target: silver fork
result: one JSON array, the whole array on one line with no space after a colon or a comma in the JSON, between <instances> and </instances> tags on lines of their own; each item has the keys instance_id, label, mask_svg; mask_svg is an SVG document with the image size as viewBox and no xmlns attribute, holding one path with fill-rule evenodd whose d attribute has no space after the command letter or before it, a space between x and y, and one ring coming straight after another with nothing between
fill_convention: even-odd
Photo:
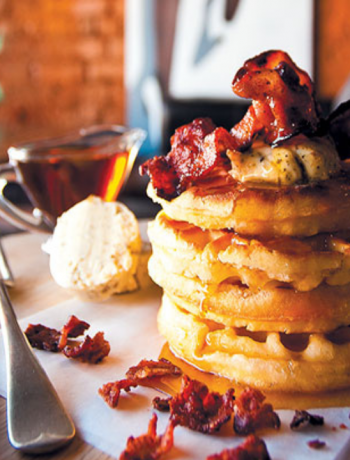
<instances>
[{"instance_id":1,"label":"silver fork","mask_svg":"<svg viewBox=\"0 0 350 460\"><path fill-rule=\"evenodd\" d=\"M18 325L15 313L10 301L5 283L13 285L13 277L3 250L0 245L0 273L3 278L0 279L0 320L2 328L6 361L7 379L7 420L9 441L13 447L27 453L43 453L53 451L71 441L75 434L75 428L71 419L65 410L54 388L36 358L25 336Z\"/></svg>"}]
</instances>

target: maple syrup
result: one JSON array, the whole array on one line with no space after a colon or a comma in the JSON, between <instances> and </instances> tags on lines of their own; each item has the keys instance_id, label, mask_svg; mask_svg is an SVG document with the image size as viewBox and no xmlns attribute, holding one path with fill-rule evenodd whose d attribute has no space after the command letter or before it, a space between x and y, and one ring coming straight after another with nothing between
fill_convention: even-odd
<instances>
[{"instance_id":1,"label":"maple syrup","mask_svg":"<svg viewBox=\"0 0 350 460\"><path fill-rule=\"evenodd\" d=\"M309 394L293 393L271 392L263 391L267 401L273 405L274 409L278 409L305 410L315 408L340 407L348 407L350 404L350 389L330 392ZM175 355L171 350L167 342L162 349L159 357L164 358L176 365L187 375L192 379L198 380L205 384L210 390L223 394L230 388L234 388L236 396L240 394L244 388L232 380L213 374L205 372L196 368ZM160 384L156 386L168 394L173 395L180 391L181 379L176 379L168 377L162 377Z\"/></svg>"},{"instance_id":2,"label":"maple syrup","mask_svg":"<svg viewBox=\"0 0 350 460\"><path fill-rule=\"evenodd\" d=\"M93 154L88 157L84 156L84 150L73 153L68 149L60 151L61 155L57 158L57 148L52 153L52 161L42 161L38 159L27 162L18 161L17 168L21 177L21 181L33 205L43 211L50 220L54 220L70 207L86 198L91 194L99 196L107 201L115 201L124 180L128 158L128 152L118 152L114 155Z\"/></svg>"}]
</instances>

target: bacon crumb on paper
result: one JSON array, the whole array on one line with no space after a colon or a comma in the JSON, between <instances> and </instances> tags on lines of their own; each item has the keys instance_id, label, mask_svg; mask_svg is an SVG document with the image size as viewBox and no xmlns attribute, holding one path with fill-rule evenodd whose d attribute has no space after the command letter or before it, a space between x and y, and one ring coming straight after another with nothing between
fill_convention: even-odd
<instances>
[{"instance_id":1,"label":"bacon crumb on paper","mask_svg":"<svg viewBox=\"0 0 350 460\"><path fill-rule=\"evenodd\" d=\"M118 404L121 390L130 391L131 387L143 386L147 386L156 379L167 376L174 377L178 377L183 374L181 370L170 362L163 358L157 361L143 359L138 364L138 365L130 367L126 374L126 379L108 383L102 386L98 391L99 393L111 408L116 408Z\"/></svg>"},{"instance_id":2,"label":"bacon crumb on paper","mask_svg":"<svg viewBox=\"0 0 350 460\"><path fill-rule=\"evenodd\" d=\"M128 438L126 448L120 455L119 460L157 460L163 455L170 451L173 446L173 436L174 426L171 420L168 424L164 434L162 435L157 435L157 415L154 413L149 423L147 434L136 437L131 436Z\"/></svg>"},{"instance_id":3,"label":"bacon crumb on paper","mask_svg":"<svg viewBox=\"0 0 350 460\"><path fill-rule=\"evenodd\" d=\"M186 374L183 378L180 392L169 401L170 407L171 419L178 425L184 426L196 431L204 433L212 433L217 431L230 419L233 412L234 402L234 389L229 389L224 395L214 392L210 392L207 386L198 381L190 379Z\"/></svg>"},{"instance_id":4,"label":"bacon crumb on paper","mask_svg":"<svg viewBox=\"0 0 350 460\"><path fill-rule=\"evenodd\" d=\"M118 381L106 383L97 391L107 403L110 407L114 408L117 407L119 400L121 390L128 392L131 390L131 387L135 387L139 385L131 379L123 379Z\"/></svg>"},{"instance_id":5,"label":"bacon crumb on paper","mask_svg":"<svg viewBox=\"0 0 350 460\"><path fill-rule=\"evenodd\" d=\"M48 351L55 352L62 351L66 357L95 364L103 360L110 353L110 346L109 341L105 340L103 332L99 332L92 338L87 335L82 342L69 340L70 339L82 336L90 327L89 323L82 321L72 314L60 331L40 324L35 325L29 324L25 333L32 347Z\"/></svg>"},{"instance_id":6,"label":"bacon crumb on paper","mask_svg":"<svg viewBox=\"0 0 350 460\"><path fill-rule=\"evenodd\" d=\"M320 439L314 439L316 440L311 440L307 443L310 448L315 449L321 449L325 447L326 446L326 442L322 441L318 440Z\"/></svg>"},{"instance_id":7,"label":"bacon crumb on paper","mask_svg":"<svg viewBox=\"0 0 350 460\"><path fill-rule=\"evenodd\" d=\"M152 404L155 409L161 412L169 412L170 410L170 399L171 401L172 397L165 398L161 398L157 396L152 400Z\"/></svg>"},{"instance_id":8,"label":"bacon crumb on paper","mask_svg":"<svg viewBox=\"0 0 350 460\"><path fill-rule=\"evenodd\" d=\"M320 426L324 425L324 418L321 416L310 414L309 412L302 410L303 411L296 410L292 421L290 425L290 428L294 431L302 430L303 429L309 426Z\"/></svg>"},{"instance_id":9,"label":"bacon crumb on paper","mask_svg":"<svg viewBox=\"0 0 350 460\"><path fill-rule=\"evenodd\" d=\"M59 343L61 335L59 331L55 329L44 326L40 324L29 324L26 330L25 329L25 334L31 346L35 348L47 351L56 352L60 352Z\"/></svg>"},{"instance_id":10,"label":"bacon crumb on paper","mask_svg":"<svg viewBox=\"0 0 350 460\"><path fill-rule=\"evenodd\" d=\"M247 387L235 401L234 420L234 430L237 434L244 435L250 434L260 429L269 428L279 429L281 424L279 417L276 412L274 412L271 404L264 403L265 397L262 392L258 390Z\"/></svg>"},{"instance_id":11,"label":"bacon crumb on paper","mask_svg":"<svg viewBox=\"0 0 350 460\"><path fill-rule=\"evenodd\" d=\"M140 361L138 365L130 367L126 373L126 377L138 380L138 381L145 380L152 378L158 378L166 376L170 376L177 377L182 375L181 369L176 366L169 361L161 357L158 361L150 360L145 359Z\"/></svg>"},{"instance_id":12,"label":"bacon crumb on paper","mask_svg":"<svg viewBox=\"0 0 350 460\"><path fill-rule=\"evenodd\" d=\"M95 364L103 360L109 354L110 350L110 346L109 342L104 339L104 332L98 332L92 339L88 334L82 343L74 346L67 345L63 350L64 355L69 358L78 359L84 362L87 362Z\"/></svg>"},{"instance_id":13,"label":"bacon crumb on paper","mask_svg":"<svg viewBox=\"0 0 350 460\"><path fill-rule=\"evenodd\" d=\"M76 338L84 334L86 330L90 328L89 323L78 319L75 315L71 315L66 323L61 330L61 336L59 346L61 350L67 345L68 338Z\"/></svg>"},{"instance_id":14,"label":"bacon crumb on paper","mask_svg":"<svg viewBox=\"0 0 350 460\"><path fill-rule=\"evenodd\" d=\"M265 442L261 439L254 435L249 435L244 442L235 448L222 450L222 452L218 454L210 455L206 460L270 460L269 454L267 450Z\"/></svg>"}]
</instances>

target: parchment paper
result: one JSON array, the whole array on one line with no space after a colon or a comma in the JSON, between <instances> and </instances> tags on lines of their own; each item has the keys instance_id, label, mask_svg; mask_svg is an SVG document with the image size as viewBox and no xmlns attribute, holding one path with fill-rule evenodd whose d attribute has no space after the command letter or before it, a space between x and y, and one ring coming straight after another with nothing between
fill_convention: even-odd
<instances>
[{"instance_id":1,"label":"parchment paper","mask_svg":"<svg viewBox=\"0 0 350 460\"><path fill-rule=\"evenodd\" d=\"M36 350L35 353L52 381L65 406L70 413L82 438L97 448L117 458L125 446L128 437L145 433L153 411L151 401L156 394L156 390L138 387L127 394L123 392L117 409L110 409L97 392L99 387L106 382L123 378L126 370L132 365L137 364L142 358L157 359L164 342L156 330L156 317L160 301L160 290L152 288L146 291L114 297L113 299L101 304L85 303L75 299L60 304L22 320L21 324L24 329L30 323L40 323L60 329L72 313L91 324L90 335L100 330L104 332L111 345L111 354L105 361L97 365L90 365L67 359L63 355ZM325 426L298 433L291 432L289 425L294 413L293 411L279 411L283 427L278 431L268 431L259 435L265 440L272 460L304 459L333 459L350 434L350 430L340 429L340 423L350 427L349 409L316 409L312 412L325 416ZM231 422L218 435L205 435L180 427L175 429L175 449L165 458L201 460L214 453L219 452L224 448L233 447L241 443L244 439L233 434ZM0 393L5 396L5 373L3 347L1 339L0 352ZM316 438L326 442L326 447L320 451L308 448L307 442ZM158 432L163 433L168 419L167 414L158 413Z\"/></svg>"}]
</instances>

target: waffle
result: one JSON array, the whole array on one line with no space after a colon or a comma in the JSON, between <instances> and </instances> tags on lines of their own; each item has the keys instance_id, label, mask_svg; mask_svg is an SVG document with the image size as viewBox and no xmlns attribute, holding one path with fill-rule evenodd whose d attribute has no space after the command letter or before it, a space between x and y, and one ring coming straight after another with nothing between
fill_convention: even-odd
<instances>
[{"instance_id":1,"label":"waffle","mask_svg":"<svg viewBox=\"0 0 350 460\"><path fill-rule=\"evenodd\" d=\"M242 284L233 282L229 280L220 284L203 284L197 279L170 273L157 259L153 253L149 262L149 272L152 279L171 297L178 299L183 308L202 318L210 319L228 326L246 327L255 331L261 329L262 325L268 330L292 333L301 332L325 332L344 325L350 324L350 284L343 286L335 287L323 285L309 292L300 292L290 288L280 287L263 288L258 290L252 290Z\"/></svg>"},{"instance_id":2,"label":"waffle","mask_svg":"<svg viewBox=\"0 0 350 460\"><path fill-rule=\"evenodd\" d=\"M242 384L270 391L299 392L320 392L344 388L349 385L350 371L350 336L348 327L336 332L325 334L288 334L264 331L249 333L244 328L226 327L219 323L202 319L180 308L165 295L158 316L158 326L161 333L165 336L174 352L196 367L224 376Z\"/></svg>"},{"instance_id":3,"label":"waffle","mask_svg":"<svg viewBox=\"0 0 350 460\"><path fill-rule=\"evenodd\" d=\"M244 237L227 230L205 230L183 221L176 221L168 218L164 212L160 212L154 221L149 226L149 236L152 243L153 252L162 265L169 267L171 272L193 278L198 278L204 283L220 283L231 277L252 288L260 288L272 282L278 282L287 284L299 291L306 291L314 289L323 282L330 285L342 285L350 283L350 234L335 235L323 234L301 239L286 237L262 240L250 237Z\"/></svg>"},{"instance_id":4,"label":"waffle","mask_svg":"<svg viewBox=\"0 0 350 460\"><path fill-rule=\"evenodd\" d=\"M280 187L261 184L242 184L234 180L227 171L220 169L197 181L196 185L186 190L177 197L169 201L158 196L150 183L147 189L147 193L153 201L159 203L170 218L191 223L199 227L209 229L233 229L241 235L258 235L262 237L289 236L301 237L310 236L325 232L336 232L350 229L350 166L343 161L343 174L320 183Z\"/></svg>"}]
</instances>

